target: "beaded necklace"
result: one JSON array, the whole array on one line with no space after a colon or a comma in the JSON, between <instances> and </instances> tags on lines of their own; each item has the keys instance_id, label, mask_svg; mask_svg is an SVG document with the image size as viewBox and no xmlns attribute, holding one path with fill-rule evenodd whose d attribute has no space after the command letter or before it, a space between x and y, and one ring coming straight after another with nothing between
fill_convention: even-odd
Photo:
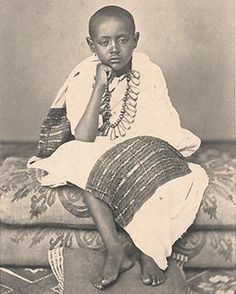
<instances>
[{"instance_id":1,"label":"beaded necklace","mask_svg":"<svg viewBox=\"0 0 236 294\"><path fill-rule=\"evenodd\" d=\"M131 70L125 74L124 78L126 78L127 85L125 93L122 99L122 103L120 113L118 119L113 123L110 122L111 115L111 108L110 103L113 90L109 91L109 84L106 88L102 100L100 109L100 113L102 116L103 122L102 126L98 129L100 136L106 136L110 135L110 139L114 140L120 137L124 137L127 131L131 128L131 124L134 122L137 110L137 103L139 92L138 87L140 83L140 73L135 70Z\"/></svg>"}]
</instances>

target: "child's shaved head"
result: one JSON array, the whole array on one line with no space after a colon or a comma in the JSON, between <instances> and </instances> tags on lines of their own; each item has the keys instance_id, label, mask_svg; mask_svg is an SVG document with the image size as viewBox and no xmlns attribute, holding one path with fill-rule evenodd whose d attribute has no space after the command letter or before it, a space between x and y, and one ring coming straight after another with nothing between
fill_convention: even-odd
<instances>
[{"instance_id":1,"label":"child's shaved head","mask_svg":"<svg viewBox=\"0 0 236 294\"><path fill-rule=\"evenodd\" d=\"M134 19L130 12L120 7L116 6L105 6L93 14L89 21L89 34L92 38L94 34L94 29L98 24L101 20L107 17L117 17L125 20L129 25L132 32L133 33L135 33L135 26Z\"/></svg>"}]
</instances>

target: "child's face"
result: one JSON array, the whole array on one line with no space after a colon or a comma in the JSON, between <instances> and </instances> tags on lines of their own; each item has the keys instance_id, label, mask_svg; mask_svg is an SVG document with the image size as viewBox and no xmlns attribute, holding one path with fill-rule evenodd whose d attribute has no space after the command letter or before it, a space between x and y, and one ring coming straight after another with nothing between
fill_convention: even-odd
<instances>
[{"instance_id":1,"label":"child's face","mask_svg":"<svg viewBox=\"0 0 236 294\"><path fill-rule=\"evenodd\" d=\"M87 41L89 45L92 52L96 53L98 57L102 63L113 68L115 72L121 71L130 62L132 55L133 50L136 48L139 36L139 33L134 34L128 20L117 17L105 17L97 23L96 27L93 28L93 34L92 38L87 37Z\"/></svg>"}]
</instances>

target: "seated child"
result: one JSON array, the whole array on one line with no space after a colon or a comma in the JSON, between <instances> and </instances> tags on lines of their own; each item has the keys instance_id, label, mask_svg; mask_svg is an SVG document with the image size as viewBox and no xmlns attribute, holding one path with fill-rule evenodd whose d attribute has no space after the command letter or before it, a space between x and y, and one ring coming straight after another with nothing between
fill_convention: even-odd
<instances>
[{"instance_id":1,"label":"seated child","mask_svg":"<svg viewBox=\"0 0 236 294\"><path fill-rule=\"evenodd\" d=\"M89 20L89 36L87 42L93 55L82 62L74 69L59 92L52 108L61 107L64 102L72 133L75 139L63 144L46 159L32 158L27 166L47 171L47 175L41 179L41 185L56 186L71 183L83 189L83 196L105 244L107 251L106 260L102 274L94 279L94 286L101 289L114 283L122 272L129 270L133 265L132 255L122 245L117 232L117 227L125 228L137 247L138 257L141 267L141 279L145 285L157 286L166 280L165 273L167 266L166 258L170 256L173 243L180 237L193 222L208 182L205 171L199 166L190 162L185 159L198 149L201 140L189 131L181 127L178 114L171 104L163 75L160 68L156 64L152 63L147 55L134 51L138 43L139 34L135 29L134 19L128 11L116 6L106 6L97 11Z\"/></svg>"}]
</instances>

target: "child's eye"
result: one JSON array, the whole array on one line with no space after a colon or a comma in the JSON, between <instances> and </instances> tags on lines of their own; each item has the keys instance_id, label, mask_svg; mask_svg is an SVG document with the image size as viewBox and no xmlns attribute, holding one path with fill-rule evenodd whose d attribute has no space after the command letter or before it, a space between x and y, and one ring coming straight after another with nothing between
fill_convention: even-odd
<instances>
[{"instance_id":1,"label":"child's eye","mask_svg":"<svg viewBox=\"0 0 236 294\"><path fill-rule=\"evenodd\" d=\"M121 38L118 40L120 44L126 44L128 41L128 39L126 38Z\"/></svg>"},{"instance_id":2,"label":"child's eye","mask_svg":"<svg viewBox=\"0 0 236 294\"><path fill-rule=\"evenodd\" d=\"M109 41L108 40L104 40L99 42L101 46L105 46L104 47L108 45L109 43Z\"/></svg>"}]
</instances>

